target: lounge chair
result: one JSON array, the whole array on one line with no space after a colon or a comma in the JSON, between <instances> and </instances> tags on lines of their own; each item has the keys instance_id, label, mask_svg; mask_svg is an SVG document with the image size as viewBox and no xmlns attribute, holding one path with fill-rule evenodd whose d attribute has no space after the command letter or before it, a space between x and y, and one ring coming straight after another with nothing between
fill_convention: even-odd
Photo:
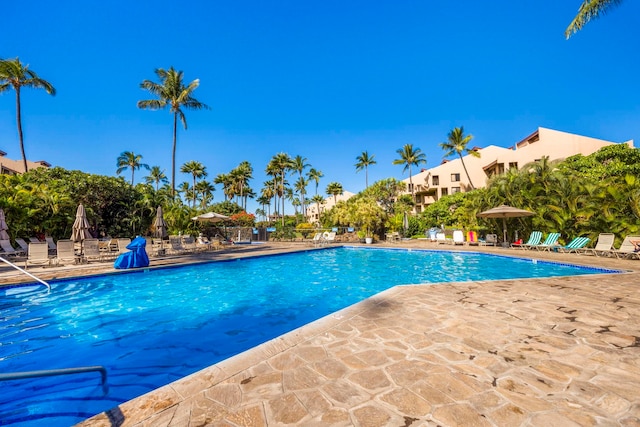
<instances>
[{"instance_id":1,"label":"lounge chair","mask_svg":"<svg viewBox=\"0 0 640 427\"><path fill-rule=\"evenodd\" d=\"M82 259L85 263L93 260L96 261L103 261L104 257L104 253L100 251L100 245L98 239L93 238L89 239L85 239L83 242L83 248Z\"/></svg>"},{"instance_id":2,"label":"lounge chair","mask_svg":"<svg viewBox=\"0 0 640 427\"><path fill-rule=\"evenodd\" d=\"M321 242L322 238L322 234L323 233L319 232L314 235L315 236L311 239L311 243L315 246L319 245Z\"/></svg>"},{"instance_id":3,"label":"lounge chair","mask_svg":"<svg viewBox=\"0 0 640 427\"><path fill-rule=\"evenodd\" d=\"M197 248L195 240L192 236L188 235L190 236L183 236L182 239L183 247L186 252L196 252Z\"/></svg>"},{"instance_id":4,"label":"lounge chair","mask_svg":"<svg viewBox=\"0 0 640 427\"><path fill-rule=\"evenodd\" d=\"M481 246L494 246L498 243L497 234L487 234L484 239L485 240L480 240L479 242Z\"/></svg>"},{"instance_id":5,"label":"lounge chair","mask_svg":"<svg viewBox=\"0 0 640 427\"><path fill-rule=\"evenodd\" d=\"M446 236L444 232L440 232L436 233L436 242L439 244L446 244L447 242Z\"/></svg>"},{"instance_id":6,"label":"lounge chair","mask_svg":"<svg viewBox=\"0 0 640 427\"><path fill-rule=\"evenodd\" d=\"M117 241L117 248L118 250L117 255L118 255L125 253L130 251L125 247L127 246L131 243L131 239L129 238L118 238Z\"/></svg>"},{"instance_id":7,"label":"lounge chair","mask_svg":"<svg viewBox=\"0 0 640 427\"><path fill-rule=\"evenodd\" d=\"M28 268L29 265L37 265L50 266L50 260L48 250L48 246L46 242L30 242L29 245L28 254L27 258L25 262L25 268Z\"/></svg>"},{"instance_id":8,"label":"lounge chair","mask_svg":"<svg viewBox=\"0 0 640 427\"><path fill-rule=\"evenodd\" d=\"M15 256L24 255L25 251L21 249L20 250L16 250L11 244L9 240L0 240L0 247L2 248L2 252L0 252L0 255Z\"/></svg>"},{"instance_id":9,"label":"lounge chair","mask_svg":"<svg viewBox=\"0 0 640 427\"><path fill-rule=\"evenodd\" d=\"M36 237L29 237L29 241L35 243L40 243L41 241Z\"/></svg>"},{"instance_id":10,"label":"lounge chair","mask_svg":"<svg viewBox=\"0 0 640 427\"><path fill-rule=\"evenodd\" d=\"M55 254L57 250L57 246L52 237L48 236L46 237L45 238L46 243L47 241L49 251Z\"/></svg>"},{"instance_id":11,"label":"lounge chair","mask_svg":"<svg viewBox=\"0 0 640 427\"><path fill-rule=\"evenodd\" d=\"M579 251L579 253L595 255L596 256L602 255L606 255L612 251L615 238L615 236L613 233L600 233L597 240L596 244L594 248L584 248Z\"/></svg>"},{"instance_id":12,"label":"lounge chair","mask_svg":"<svg viewBox=\"0 0 640 427\"><path fill-rule=\"evenodd\" d=\"M74 243L71 239L60 239L56 247L56 253L55 264L58 265L62 264L71 263L76 264L79 259L75 254Z\"/></svg>"},{"instance_id":13,"label":"lounge chair","mask_svg":"<svg viewBox=\"0 0 640 427\"><path fill-rule=\"evenodd\" d=\"M584 247L590 242L590 238L586 237L576 237L570 241L567 245L563 246L559 245L554 245L547 250L553 250L558 252L567 253L577 252Z\"/></svg>"},{"instance_id":14,"label":"lounge chair","mask_svg":"<svg viewBox=\"0 0 640 427\"><path fill-rule=\"evenodd\" d=\"M537 250L543 250L541 251L549 250L551 247L558 246L557 243L560 236L560 233L554 232L548 234L544 242L540 244L532 246L531 245L532 250L534 248Z\"/></svg>"},{"instance_id":15,"label":"lounge chair","mask_svg":"<svg viewBox=\"0 0 640 427\"><path fill-rule=\"evenodd\" d=\"M542 232L538 231L532 231L527 242L523 244L512 244L511 246L517 249L531 249L536 246L539 245L542 239Z\"/></svg>"},{"instance_id":16,"label":"lounge chair","mask_svg":"<svg viewBox=\"0 0 640 427\"><path fill-rule=\"evenodd\" d=\"M453 233L453 244L456 245L464 245L465 241L464 240L464 235L462 231L460 230L454 230Z\"/></svg>"},{"instance_id":17,"label":"lounge chair","mask_svg":"<svg viewBox=\"0 0 640 427\"><path fill-rule=\"evenodd\" d=\"M333 231L331 232L330 232L325 235L323 235L323 238L326 243L331 243L335 242L336 237L337 233Z\"/></svg>"},{"instance_id":18,"label":"lounge chair","mask_svg":"<svg viewBox=\"0 0 640 427\"><path fill-rule=\"evenodd\" d=\"M182 245L182 240L180 236L169 236L170 250L172 254L182 254L186 252L184 247Z\"/></svg>"},{"instance_id":19,"label":"lounge chair","mask_svg":"<svg viewBox=\"0 0 640 427\"><path fill-rule=\"evenodd\" d=\"M478 246L479 244L478 238L477 237L477 233L474 231L468 231L466 237L468 246L469 245L473 245Z\"/></svg>"},{"instance_id":20,"label":"lounge chair","mask_svg":"<svg viewBox=\"0 0 640 427\"><path fill-rule=\"evenodd\" d=\"M16 238L15 241L18 246L20 246L20 247L25 254L28 252L28 244L24 239L20 238Z\"/></svg>"},{"instance_id":21,"label":"lounge chair","mask_svg":"<svg viewBox=\"0 0 640 427\"><path fill-rule=\"evenodd\" d=\"M640 241L640 236L630 235L626 236L621 245L617 250L615 248L608 253L615 255L617 259L618 258L625 258L634 259L632 258L640 259L640 252L636 251L636 249L632 241Z\"/></svg>"}]
</instances>

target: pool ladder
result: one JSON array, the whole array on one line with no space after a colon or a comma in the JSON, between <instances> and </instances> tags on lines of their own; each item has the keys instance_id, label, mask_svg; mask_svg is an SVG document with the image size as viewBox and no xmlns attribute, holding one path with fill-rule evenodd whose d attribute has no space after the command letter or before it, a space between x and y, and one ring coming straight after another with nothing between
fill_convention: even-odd
<instances>
[{"instance_id":1,"label":"pool ladder","mask_svg":"<svg viewBox=\"0 0 640 427\"><path fill-rule=\"evenodd\" d=\"M108 393L107 374L106 368L102 366L87 366L85 367L81 367L57 369L32 371L9 373L4 373L0 374L0 381L14 380L63 375L92 372L100 372L101 376L101 383L104 393Z\"/></svg>"},{"instance_id":2,"label":"pool ladder","mask_svg":"<svg viewBox=\"0 0 640 427\"><path fill-rule=\"evenodd\" d=\"M51 288L49 284L43 280L37 277L23 269L12 263L3 257L0 256L0 261L2 261L10 266L27 275L36 280L47 287L48 291L51 291Z\"/></svg>"}]
</instances>

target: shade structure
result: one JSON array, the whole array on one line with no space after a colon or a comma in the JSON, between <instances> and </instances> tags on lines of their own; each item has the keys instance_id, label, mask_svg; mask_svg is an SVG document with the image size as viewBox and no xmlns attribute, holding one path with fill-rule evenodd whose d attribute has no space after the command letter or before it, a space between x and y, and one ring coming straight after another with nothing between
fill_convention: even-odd
<instances>
[{"instance_id":1,"label":"shade structure","mask_svg":"<svg viewBox=\"0 0 640 427\"><path fill-rule=\"evenodd\" d=\"M502 205L482 212L476 215L479 217L488 218L503 218L503 244L507 243L507 233L506 218L525 217L534 215L534 213L530 211L517 208L506 205Z\"/></svg>"},{"instance_id":2,"label":"shade structure","mask_svg":"<svg viewBox=\"0 0 640 427\"><path fill-rule=\"evenodd\" d=\"M192 220L196 221L209 222L221 222L232 219L230 217L220 214L213 212L208 212L204 214L202 214L192 218Z\"/></svg>"},{"instance_id":3,"label":"shade structure","mask_svg":"<svg viewBox=\"0 0 640 427\"><path fill-rule=\"evenodd\" d=\"M167 228L168 228L166 223L163 217L163 211L161 206L158 206L156 216L153 223L153 237L164 239L168 236Z\"/></svg>"},{"instance_id":4,"label":"shade structure","mask_svg":"<svg viewBox=\"0 0 640 427\"><path fill-rule=\"evenodd\" d=\"M409 227L409 220L408 215L405 211L403 214L403 229L405 233L406 233Z\"/></svg>"},{"instance_id":5,"label":"shade structure","mask_svg":"<svg viewBox=\"0 0 640 427\"><path fill-rule=\"evenodd\" d=\"M9 236L7 232L8 228L5 218L4 210L0 208L0 240L9 240Z\"/></svg>"},{"instance_id":6,"label":"shade structure","mask_svg":"<svg viewBox=\"0 0 640 427\"><path fill-rule=\"evenodd\" d=\"M89 228L89 224L86 215L85 209L83 205L79 204L77 209L76 216L74 223L72 227L72 232L71 239L75 242L82 242L86 239L92 237L88 230Z\"/></svg>"}]
</instances>

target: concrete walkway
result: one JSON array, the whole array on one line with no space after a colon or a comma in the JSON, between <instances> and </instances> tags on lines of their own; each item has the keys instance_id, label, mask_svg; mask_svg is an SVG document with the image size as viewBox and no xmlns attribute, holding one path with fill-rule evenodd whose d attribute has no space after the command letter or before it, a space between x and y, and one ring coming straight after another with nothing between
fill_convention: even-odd
<instances>
[{"instance_id":1,"label":"concrete walkway","mask_svg":"<svg viewBox=\"0 0 640 427\"><path fill-rule=\"evenodd\" d=\"M82 423L83 426L266 426L276 425L397 426L503 426L526 425L543 426L640 425L640 262L580 255L479 248L484 251L629 270L623 274L544 279L492 281L426 286L399 286L119 406ZM261 248L259 252L301 249L301 245L285 244ZM406 242L398 246L455 249L422 242ZM253 249L242 252L229 251L214 257L241 256L256 253Z\"/></svg>"}]
</instances>

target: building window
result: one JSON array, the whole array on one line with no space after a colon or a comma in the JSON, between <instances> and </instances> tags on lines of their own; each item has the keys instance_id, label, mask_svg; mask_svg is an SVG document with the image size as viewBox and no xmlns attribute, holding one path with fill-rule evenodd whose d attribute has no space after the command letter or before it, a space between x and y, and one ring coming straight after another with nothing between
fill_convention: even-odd
<instances>
[{"instance_id":1,"label":"building window","mask_svg":"<svg viewBox=\"0 0 640 427\"><path fill-rule=\"evenodd\" d=\"M448 195L448 189L446 188L441 188L441 196L445 196Z\"/></svg>"},{"instance_id":2,"label":"building window","mask_svg":"<svg viewBox=\"0 0 640 427\"><path fill-rule=\"evenodd\" d=\"M460 180L460 173L452 173L451 176L451 182L459 182Z\"/></svg>"},{"instance_id":3,"label":"building window","mask_svg":"<svg viewBox=\"0 0 640 427\"><path fill-rule=\"evenodd\" d=\"M461 191L460 187L452 187L452 192L450 193L454 194L459 193Z\"/></svg>"},{"instance_id":4,"label":"building window","mask_svg":"<svg viewBox=\"0 0 640 427\"><path fill-rule=\"evenodd\" d=\"M510 162L509 165L509 169L513 168L518 169L518 163L516 162Z\"/></svg>"},{"instance_id":5,"label":"building window","mask_svg":"<svg viewBox=\"0 0 640 427\"><path fill-rule=\"evenodd\" d=\"M439 186L439 176L433 176L432 179L432 185L435 186Z\"/></svg>"}]
</instances>

